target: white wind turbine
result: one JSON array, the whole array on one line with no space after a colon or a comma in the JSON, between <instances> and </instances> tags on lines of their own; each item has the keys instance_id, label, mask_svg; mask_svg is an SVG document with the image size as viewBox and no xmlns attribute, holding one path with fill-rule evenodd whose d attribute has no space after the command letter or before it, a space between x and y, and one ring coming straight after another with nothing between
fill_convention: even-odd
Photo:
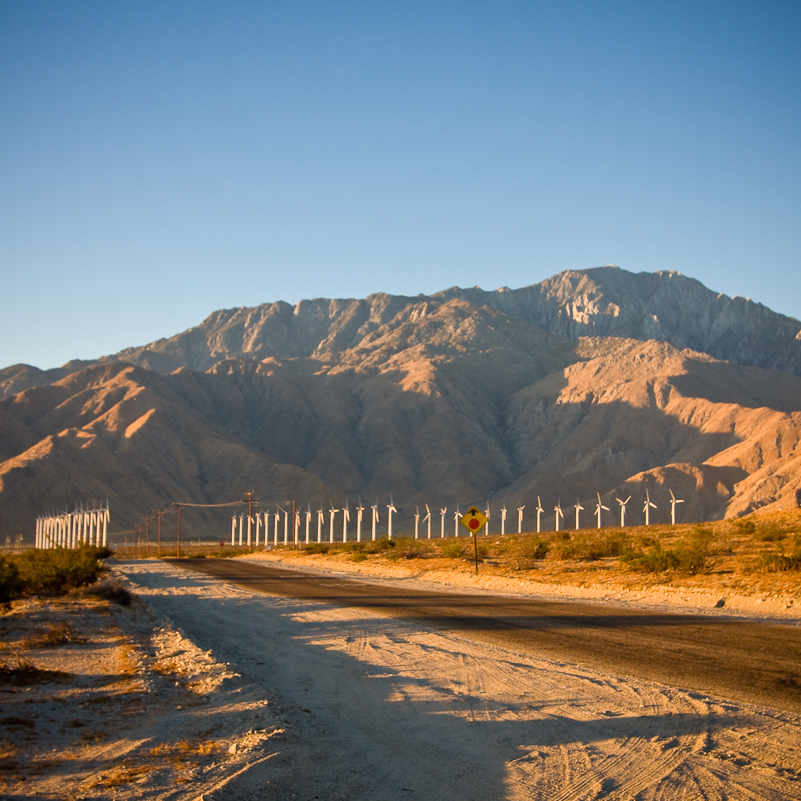
<instances>
[{"instance_id":1,"label":"white wind turbine","mask_svg":"<svg viewBox=\"0 0 801 801\"><path fill-rule=\"evenodd\" d=\"M489 529L490 509L488 501L485 510L485 516L487 520L483 531L484 535L489 535Z\"/></svg>"},{"instance_id":2,"label":"white wind turbine","mask_svg":"<svg viewBox=\"0 0 801 801\"><path fill-rule=\"evenodd\" d=\"M518 515L518 534L522 533L523 515L523 511L526 505L519 505L517 509Z\"/></svg>"},{"instance_id":3,"label":"white wind turbine","mask_svg":"<svg viewBox=\"0 0 801 801\"><path fill-rule=\"evenodd\" d=\"M397 509L395 508L394 503L391 495L391 500L389 505L387 506L388 510L388 539L392 540L392 514L397 513Z\"/></svg>"},{"instance_id":4,"label":"white wind turbine","mask_svg":"<svg viewBox=\"0 0 801 801\"><path fill-rule=\"evenodd\" d=\"M541 502L540 496L537 497L538 502L536 510L537 517L536 528L537 533L541 533L541 517L544 512L544 508L542 507Z\"/></svg>"},{"instance_id":5,"label":"white wind turbine","mask_svg":"<svg viewBox=\"0 0 801 801\"><path fill-rule=\"evenodd\" d=\"M232 518L231 541L231 545L234 546L235 544L236 528L236 524L237 518L235 514Z\"/></svg>"},{"instance_id":6,"label":"white wind turbine","mask_svg":"<svg viewBox=\"0 0 801 801\"><path fill-rule=\"evenodd\" d=\"M288 535L289 533L289 511L285 509L284 512L284 545L287 545L289 541Z\"/></svg>"},{"instance_id":7,"label":"white wind turbine","mask_svg":"<svg viewBox=\"0 0 801 801\"><path fill-rule=\"evenodd\" d=\"M346 505L343 509L343 543L347 543L347 529L348 523L350 519L349 508L346 501Z\"/></svg>"},{"instance_id":8,"label":"white wind turbine","mask_svg":"<svg viewBox=\"0 0 801 801\"><path fill-rule=\"evenodd\" d=\"M441 521L441 538L445 538L445 516L447 512L447 507L440 509Z\"/></svg>"},{"instance_id":9,"label":"white wind turbine","mask_svg":"<svg viewBox=\"0 0 801 801\"><path fill-rule=\"evenodd\" d=\"M631 500L631 496L628 496L626 500L622 502L618 497L616 500L620 506L620 526L625 528L625 521L626 507L627 503Z\"/></svg>"},{"instance_id":10,"label":"white wind turbine","mask_svg":"<svg viewBox=\"0 0 801 801\"><path fill-rule=\"evenodd\" d=\"M599 491L597 493L597 502L596 506L595 513L597 520L597 527L599 530L602 526L601 519L601 514L602 510L610 511L608 507L604 506L601 500Z\"/></svg>"},{"instance_id":11,"label":"white wind turbine","mask_svg":"<svg viewBox=\"0 0 801 801\"><path fill-rule=\"evenodd\" d=\"M376 526L379 521L379 517L377 503L374 503L371 508L372 508L372 540L376 540Z\"/></svg>"},{"instance_id":12,"label":"white wind turbine","mask_svg":"<svg viewBox=\"0 0 801 801\"><path fill-rule=\"evenodd\" d=\"M361 502L359 499L359 504L356 509L357 513L357 542L361 542L362 537L361 534L363 515L365 508L361 506Z\"/></svg>"},{"instance_id":13,"label":"white wind turbine","mask_svg":"<svg viewBox=\"0 0 801 801\"><path fill-rule=\"evenodd\" d=\"M560 518L564 517L563 510L562 512L560 500L554 508L555 514L555 531L559 532Z\"/></svg>"},{"instance_id":14,"label":"white wind turbine","mask_svg":"<svg viewBox=\"0 0 801 801\"><path fill-rule=\"evenodd\" d=\"M431 517L432 517L430 509L426 503L426 510L427 514L423 519L423 523L427 523L427 538L430 539L431 537Z\"/></svg>"},{"instance_id":15,"label":"white wind turbine","mask_svg":"<svg viewBox=\"0 0 801 801\"><path fill-rule=\"evenodd\" d=\"M274 514L274 546L278 546L279 536L280 512L280 506Z\"/></svg>"},{"instance_id":16,"label":"white wind turbine","mask_svg":"<svg viewBox=\"0 0 801 801\"><path fill-rule=\"evenodd\" d=\"M339 511L339 509L335 509L332 505L329 509L329 542L332 543L334 542L334 526L335 516Z\"/></svg>"},{"instance_id":17,"label":"white wind turbine","mask_svg":"<svg viewBox=\"0 0 801 801\"><path fill-rule=\"evenodd\" d=\"M669 489L670 494L671 498L671 521L672 525L676 525L676 505L685 501L682 499L678 499L675 497L673 492Z\"/></svg>"},{"instance_id":18,"label":"white wind turbine","mask_svg":"<svg viewBox=\"0 0 801 801\"><path fill-rule=\"evenodd\" d=\"M507 514L507 510L505 506L505 501L501 509L501 536L505 536L505 526Z\"/></svg>"},{"instance_id":19,"label":"white wind turbine","mask_svg":"<svg viewBox=\"0 0 801 801\"><path fill-rule=\"evenodd\" d=\"M310 539L310 526L312 517L312 513L309 505L307 505L307 510L305 514L305 541L308 546Z\"/></svg>"},{"instance_id":20,"label":"white wind turbine","mask_svg":"<svg viewBox=\"0 0 801 801\"><path fill-rule=\"evenodd\" d=\"M461 516L457 504L457 508L454 514L454 536L457 537L459 536L459 532L458 527Z\"/></svg>"},{"instance_id":21,"label":"white wind turbine","mask_svg":"<svg viewBox=\"0 0 801 801\"><path fill-rule=\"evenodd\" d=\"M578 499L574 505L575 513L575 530L580 530L580 511L585 509L584 508Z\"/></svg>"},{"instance_id":22,"label":"white wind turbine","mask_svg":"<svg viewBox=\"0 0 801 801\"><path fill-rule=\"evenodd\" d=\"M415 539L419 539L419 526L420 516L419 507L415 507L416 509L414 517L415 523Z\"/></svg>"},{"instance_id":23,"label":"white wind turbine","mask_svg":"<svg viewBox=\"0 0 801 801\"><path fill-rule=\"evenodd\" d=\"M324 511L322 507L317 511L317 543L322 542L322 528L324 521Z\"/></svg>"},{"instance_id":24,"label":"white wind turbine","mask_svg":"<svg viewBox=\"0 0 801 801\"><path fill-rule=\"evenodd\" d=\"M652 508L656 509L658 507L652 502L651 502L648 489L646 487L646 500L643 508L645 515L645 524L646 526L650 525L650 509Z\"/></svg>"}]
</instances>

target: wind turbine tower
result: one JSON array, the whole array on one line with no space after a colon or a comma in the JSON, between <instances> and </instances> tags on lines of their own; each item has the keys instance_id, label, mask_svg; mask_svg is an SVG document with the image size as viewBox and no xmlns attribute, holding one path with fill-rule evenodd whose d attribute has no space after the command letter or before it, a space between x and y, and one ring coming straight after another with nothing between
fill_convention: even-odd
<instances>
[{"instance_id":1,"label":"wind turbine tower","mask_svg":"<svg viewBox=\"0 0 801 801\"><path fill-rule=\"evenodd\" d=\"M581 505L579 500L577 498L576 504L574 504L575 514L575 530L580 530L580 511L585 509Z\"/></svg>"},{"instance_id":2,"label":"wind turbine tower","mask_svg":"<svg viewBox=\"0 0 801 801\"><path fill-rule=\"evenodd\" d=\"M595 512L597 520L597 527L599 530L602 526L601 519L601 514L602 510L609 511L609 508L603 505L600 497L600 493L597 491L597 501L596 508Z\"/></svg>"},{"instance_id":3,"label":"wind turbine tower","mask_svg":"<svg viewBox=\"0 0 801 801\"><path fill-rule=\"evenodd\" d=\"M347 543L347 531L348 523L350 519L349 508L346 501L346 505L343 510L343 543Z\"/></svg>"},{"instance_id":4,"label":"wind turbine tower","mask_svg":"<svg viewBox=\"0 0 801 801\"><path fill-rule=\"evenodd\" d=\"M397 509L394 507L394 503L391 495L391 500L389 505L387 506L388 510L388 539L392 540L392 514L397 513Z\"/></svg>"},{"instance_id":5,"label":"wind turbine tower","mask_svg":"<svg viewBox=\"0 0 801 801\"><path fill-rule=\"evenodd\" d=\"M501 536L505 536L505 526L507 514L507 510L505 506L505 501L501 509Z\"/></svg>"},{"instance_id":6,"label":"wind turbine tower","mask_svg":"<svg viewBox=\"0 0 801 801\"><path fill-rule=\"evenodd\" d=\"M526 505L519 505L517 509L518 515L518 534L522 533L523 515L523 511Z\"/></svg>"},{"instance_id":7,"label":"wind turbine tower","mask_svg":"<svg viewBox=\"0 0 801 801\"><path fill-rule=\"evenodd\" d=\"M459 532L458 527L461 516L457 505L457 508L454 514L454 536L457 537L459 536Z\"/></svg>"},{"instance_id":8,"label":"wind turbine tower","mask_svg":"<svg viewBox=\"0 0 801 801\"><path fill-rule=\"evenodd\" d=\"M414 518L415 522L415 539L419 539L419 526L420 516L419 507L416 507Z\"/></svg>"},{"instance_id":9,"label":"wind turbine tower","mask_svg":"<svg viewBox=\"0 0 801 801\"><path fill-rule=\"evenodd\" d=\"M332 543L334 542L334 526L335 516L339 509L335 509L332 505L329 510L329 542Z\"/></svg>"},{"instance_id":10,"label":"wind turbine tower","mask_svg":"<svg viewBox=\"0 0 801 801\"><path fill-rule=\"evenodd\" d=\"M376 540L376 526L379 520L378 510L377 503L374 503L371 508L372 508L372 540Z\"/></svg>"},{"instance_id":11,"label":"wind turbine tower","mask_svg":"<svg viewBox=\"0 0 801 801\"><path fill-rule=\"evenodd\" d=\"M669 489L670 494L671 498L671 524L674 525L676 524L676 505L680 503L684 502L683 499L678 499L675 497L673 492Z\"/></svg>"},{"instance_id":12,"label":"wind turbine tower","mask_svg":"<svg viewBox=\"0 0 801 801\"><path fill-rule=\"evenodd\" d=\"M441 519L441 538L445 538L445 516L447 512L447 507L440 509Z\"/></svg>"},{"instance_id":13,"label":"wind turbine tower","mask_svg":"<svg viewBox=\"0 0 801 801\"><path fill-rule=\"evenodd\" d=\"M620 506L620 524L621 528L625 526L625 521L626 507L627 503L631 500L631 496L628 496L626 500L622 501L618 498L616 499Z\"/></svg>"},{"instance_id":14,"label":"wind turbine tower","mask_svg":"<svg viewBox=\"0 0 801 801\"><path fill-rule=\"evenodd\" d=\"M555 514L555 530L557 533L560 529L559 527L560 525L560 518L564 517L563 511L562 511L560 502L559 500L557 504L554 508Z\"/></svg>"},{"instance_id":15,"label":"wind turbine tower","mask_svg":"<svg viewBox=\"0 0 801 801\"><path fill-rule=\"evenodd\" d=\"M359 501L359 504L356 509L357 513L357 542L361 542L362 537L361 534L364 507L361 506L361 501Z\"/></svg>"},{"instance_id":16,"label":"wind turbine tower","mask_svg":"<svg viewBox=\"0 0 801 801\"><path fill-rule=\"evenodd\" d=\"M538 501L536 512L537 516L536 521L536 529L537 533L541 533L541 517L544 512L544 508L542 507L541 502L540 495L537 499Z\"/></svg>"},{"instance_id":17,"label":"wind turbine tower","mask_svg":"<svg viewBox=\"0 0 801 801\"><path fill-rule=\"evenodd\" d=\"M643 508L645 516L645 524L646 526L650 525L650 508L656 509L658 507L652 502L651 502L648 489L646 487L646 500Z\"/></svg>"},{"instance_id":18,"label":"wind turbine tower","mask_svg":"<svg viewBox=\"0 0 801 801\"><path fill-rule=\"evenodd\" d=\"M426 511L427 513L423 520L424 523L427 523L427 538L430 539L431 537L431 519L432 515L428 504L426 504Z\"/></svg>"}]
</instances>

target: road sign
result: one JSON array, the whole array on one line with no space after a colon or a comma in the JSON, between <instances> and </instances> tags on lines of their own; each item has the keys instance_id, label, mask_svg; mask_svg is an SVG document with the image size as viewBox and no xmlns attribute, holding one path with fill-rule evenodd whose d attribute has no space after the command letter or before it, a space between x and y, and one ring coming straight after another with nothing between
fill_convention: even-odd
<instances>
[{"instance_id":1,"label":"road sign","mask_svg":"<svg viewBox=\"0 0 801 801\"><path fill-rule=\"evenodd\" d=\"M460 519L460 524L473 534L477 533L482 528L486 525L488 519L479 509L474 506L471 506Z\"/></svg>"}]
</instances>

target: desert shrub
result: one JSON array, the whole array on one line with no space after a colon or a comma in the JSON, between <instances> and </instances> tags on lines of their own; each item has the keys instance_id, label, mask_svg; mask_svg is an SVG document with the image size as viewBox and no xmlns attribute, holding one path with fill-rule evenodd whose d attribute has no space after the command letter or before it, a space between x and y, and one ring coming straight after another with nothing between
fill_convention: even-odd
<instances>
[{"instance_id":1,"label":"desert shrub","mask_svg":"<svg viewBox=\"0 0 801 801\"><path fill-rule=\"evenodd\" d=\"M623 531L602 529L596 532L580 532L565 539L559 540L554 546L554 550L558 558L576 560L594 560L603 558L620 556L629 541L628 537Z\"/></svg>"},{"instance_id":2,"label":"desert shrub","mask_svg":"<svg viewBox=\"0 0 801 801\"><path fill-rule=\"evenodd\" d=\"M510 560L513 566L520 568L529 567L535 562L545 559L550 551L550 545L547 540L536 534L510 538L507 542L502 544L502 551Z\"/></svg>"},{"instance_id":3,"label":"desert shrub","mask_svg":"<svg viewBox=\"0 0 801 801\"><path fill-rule=\"evenodd\" d=\"M425 556L425 547L421 541L409 538L402 538L400 539L391 541L387 540L381 542L391 542L394 544L390 550L388 550L385 556L389 559L413 559Z\"/></svg>"},{"instance_id":4,"label":"desert shrub","mask_svg":"<svg viewBox=\"0 0 801 801\"><path fill-rule=\"evenodd\" d=\"M664 549L661 544L654 544L647 550L629 545L623 547L619 561L630 569L646 572L664 572L670 570L693 573L704 572L709 566L709 552L714 536L710 530L697 525L693 530L690 536L677 541L672 549Z\"/></svg>"},{"instance_id":5,"label":"desert shrub","mask_svg":"<svg viewBox=\"0 0 801 801\"><path fill-rule=\"evenodd\" d=\"M5 604L20 596L23 585L19 575L19 570L14 560L0 555L0 603Z\"/></svg>"},{"instance_id":6,"label":"desert shrub","mask_svg":"<svg viewBox=\"0 0 801 801\"><path fill-rule=\"evenodd\" d=\"M460 558L465 552L465 545L463 541L455 540L443 543L440 548L440 555L446 558Z\"/></svg>"},{"instance_id":7,"label":"desert shrub","mask_svg":"<svg viewBox=\"0 0 801 801\"><path fill-rule=\"evenodd\" d=\"M308 543L303 546L303 550L307 553L314 554L323 554L328 553L330 549L330 545L325 543L321 543Z\"/></svg>"},{"instance_id":8,"label":"desert shrub","mask_svg":"<svg viewBox=\"0 0 801 801\"><path fill-rule=\"evenodd\" d=\"M27 551L14 558L22 585L21 595L59 596L69 591L93 583L100 576L104 569L99 560L98 554L104 550L88 546L75 549L36 549Z\"/></svg>"},{"instance_id":9,"label":"desert shrub","mask_svg":"<svg viewBox=\"0 0 801 801\"><path fill-rule=\"evenodd\" d=\"M89 587L87 592L93 595L123 606L129 606L132 600L132 595L120 580L116 579L98 581Z\"/></svg>"},{"instance_id":10,"label":"desert shrub","mask_svg":"<svg viewBox=\"0 0 801 801\"><path fill-rule=\"evenodd\" d=\"M757 569L767 572L782 572L794 570L801 570L801 538L797 534L794 540L792 552L787 553L782 543L778 543L775 550L761 555L760 559L757 565Z\"/></svg>"},{"instance_id":11,"label":"desert shrub","mask_svg":"<svg viewBox=\"0 0 801 801\"><path fill-rule=\"evenodd\" d=\"M354 550L350 558L354 562L360 562L365 560L369 557L365 550Z\"/></svg>"}]
</instances>

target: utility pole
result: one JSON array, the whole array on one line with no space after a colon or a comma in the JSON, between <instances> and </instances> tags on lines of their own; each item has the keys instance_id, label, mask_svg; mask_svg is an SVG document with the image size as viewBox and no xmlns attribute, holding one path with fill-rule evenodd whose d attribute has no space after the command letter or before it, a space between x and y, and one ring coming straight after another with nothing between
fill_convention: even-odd
<instances>
[{"instance_id":1,"label":"utility pole","mask_svg":"<svg viewBox=\"0 0 801 801\"><path fill-rule=\"evenodd\" d=\"M252 528L253 517L252 515L253 501L253 491L248 491L250 492L245 493L248 497L248 543L251 554L253 551Z\"/></svg>"},{"instance_id":2,"label":"utility pole","mask_svg":"<svg viewBox=\"0 0 801 801\"><path fill-rule=\"evenodd\" d=\"M178 513L177 538L177 557L180 558L181 554L181 539L182 517L182 505L177 503Z\"/></svg>"}]
</instances>

